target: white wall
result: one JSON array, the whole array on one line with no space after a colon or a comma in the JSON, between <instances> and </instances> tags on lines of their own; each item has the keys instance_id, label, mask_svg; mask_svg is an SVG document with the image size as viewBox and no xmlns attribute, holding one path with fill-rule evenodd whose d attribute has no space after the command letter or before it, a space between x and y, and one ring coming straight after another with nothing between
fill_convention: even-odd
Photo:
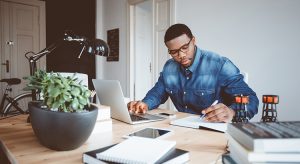
<instances>
[{"instance_id":1,"label":"white wall","mask_svg":"<svg viewBox=\"0 0 300 164\"><path fill-rule=\"evenodd\" d=\"M300 67L298 64L300 60L300 9L300 0L253 0L249 1L243 0L176 0L176 22L185 23L190 27L197 39L197 43L201 48L214 51L231 59L240 69L249 73L249 84L256 92L260 101L259 112L253 120L260 121L262 107L261 98L263 94L275 94L279 95L280 101L277 107L278 110L279 120L300 120L300 109L298 109L298 99L300 79L298 71Z\"/></svg>"},{"instance_id":2,"label":"white wall","mask_svg":"<svg viewBox=\"0 0 300 164\"><path fill-rule=\"evenodd\" d=\"M126 66L127 62L127 46L126 48L127 42L127 35L126 37L127 31L127 22L126 24L127 19L126 12L127 8L126 3L127 5L127 0L97 0L97 16L96 21L97 37L107 41L107 31L112 29L119 28L119 61L109 62L106 61L106 58L101 57L97 57L96 63L97 69L96 78L108 79L119 80L121 84L124 95L127 96L127 76L126 72L127 68Z\"/></svg>"},{"instance_id":3,"label":"white wall","mask_svg":"<svg viewBox=\"0 0 300 164\"><path fill-rule=\"evenodd\" d=\"M153 52L154 50L152 45L153 41L152 36L153 38L153 21L152 23L153 15L152 10L153 6L151 1L146 1L136 5L134 10L135 16L134 20L135 24L134 29L135 29L134 34L135 39L134 52L135 53L134 58L134 82L135 86L134 97L135 100L139 100L143 99L149 90L153 87L152 82L152 74L149 69L152 57Z\"/></svg>"},{"instance_id":4,"label":"white wall","mask_svg":"<svg viewBox=\"0 0 300 164\"><path fill-rule=\"evenodd\" d=\"M103 18L103 0L96 0L96 38L98 38L107 41L107 40L106 36L104 39ZM100 56L96 56L96 78L101 79L99 78L103 78L103 62L107 59Z\"/></svg>"},{"instance_id":5,"label":"white wall","mask_svg":"<svg viewBox=\"0 0 300 164\"><path fill-rule=\"evenodd\" d=\"M263 94L276 94L280 96L280 102L277 107L279 116L279 120L300 120L300 109L298 109L298 98L300 79L297 70L300 70L298 63L300 60L300 22L300 0L253 0L249 1L243 0L174 0L176 8L175 21L187 24L193 30L197 43L201 48L214 51L231 59L240 69L249 73L249 84L256 92L260 100ZM126 9L126 0L97 0L97 3L102 2L104 7L102 12L98 9L103 7L98 5L97 15L103 15L103 24L98 25L101 19L97 19L97 28L103 25L102 38L106 39L106 30L116 28L120 28L120 62L107 62L101 58L97 61L97 65L101 65L102 68L97 68L97 75L107 79L117 79L121 81L122 87L127 96L126 88L127 84L126 69L126 57L127 53L126 44L127 38ZM262 105L260 101L259 114L252 120L257 121L261 118ZM102 32L97 32L97 36ZM101 70L104 72L101 76Z\"/></svg>"}]
</instances>

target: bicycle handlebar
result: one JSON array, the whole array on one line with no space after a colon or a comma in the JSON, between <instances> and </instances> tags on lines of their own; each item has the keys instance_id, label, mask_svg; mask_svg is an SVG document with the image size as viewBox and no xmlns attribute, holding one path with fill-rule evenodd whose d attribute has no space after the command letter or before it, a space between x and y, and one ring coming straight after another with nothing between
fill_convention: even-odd
<instances>
[{"instance_id":1,"label":"bicycle handlebar","mask_svg":"<svg viewBox=\"0 0 300 164\"><path fill-rule=\"evenodd\" d=\"M9 79L1 79L0 82L4 82L8 84L9 85L13 85L20 84L21 83L21 79L17 78L11 78Z\"/></svg>"}]
</instances>

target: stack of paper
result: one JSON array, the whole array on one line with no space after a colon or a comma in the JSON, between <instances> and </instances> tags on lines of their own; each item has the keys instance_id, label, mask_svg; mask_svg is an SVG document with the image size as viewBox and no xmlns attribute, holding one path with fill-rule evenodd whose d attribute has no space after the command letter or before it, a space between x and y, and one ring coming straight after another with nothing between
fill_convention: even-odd
<instances>
[{"instance_id":1,"label":"stack of paper","mask_svg":"<svg viewBox=\"0 0 300 164\"><path fill-rule=\"evenodd\" d=\"M112 122L110 108L109 106L106 106L98 104L93 104L96 105L98 108L98 114L96 123L94 128L92 132L92 134L98 133L109 132L107 131L112 131Z\"/></svg>"},{"instance_id":2,"label":"stack of paper","mask_svg":"<svg viewBox=\"0 0 300 164\"><path fill-rule=\"evenodd\" d=\"M106 106L98 104L92 104L98 107L98 112L97 121L104 120L106 120L111 119L111 115L110 106Z\"/></svg>"}]
</instances>

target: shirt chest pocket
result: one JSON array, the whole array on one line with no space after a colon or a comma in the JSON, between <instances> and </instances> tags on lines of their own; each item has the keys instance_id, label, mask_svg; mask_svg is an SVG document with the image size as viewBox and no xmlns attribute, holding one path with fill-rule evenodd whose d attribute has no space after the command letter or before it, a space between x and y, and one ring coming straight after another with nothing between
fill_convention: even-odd
<instances>
[{"instance_id":1,"label":"shirt chest pocket","mask_svg":"<svg viewBox=\"0 0 300 164\"><path fill-rule=\"evenodd\" d=\"M168 94L170 97L172 99L179 96L179 94L178 96L179 90L177 89L171 88L167 88L165 89Z\"/></svg>"},{"instance_id":2,"label":"shirt chest pocket","mask_svg":"<svg viewBox=\"0 0 300 164\"><path fill-rule=\"evenodd\" d=\"M214 101L215 99L215 90L211 89L207 89L203 90L194 90L193 93L192 101L196 103L199 106L205 108L209 107Z\"/></svg>"}]
</instances>

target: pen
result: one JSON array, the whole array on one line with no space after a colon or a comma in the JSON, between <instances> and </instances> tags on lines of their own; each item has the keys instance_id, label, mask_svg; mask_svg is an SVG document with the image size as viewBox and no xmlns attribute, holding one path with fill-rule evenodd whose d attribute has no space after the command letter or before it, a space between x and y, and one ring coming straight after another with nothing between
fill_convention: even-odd
<instances>
[{"instance_id":1,"label":"pen","mask_svg":"<svg viewBox=\"0 0 300 164\"><path fill-rule=\"evenodd\" d=\"M218 102L218 100L215 100L212 104L211 106L213 106L217 104ZM199 118L202 120L204 118L206 114L204 114Z\"/></svg>"}]
</instances>

